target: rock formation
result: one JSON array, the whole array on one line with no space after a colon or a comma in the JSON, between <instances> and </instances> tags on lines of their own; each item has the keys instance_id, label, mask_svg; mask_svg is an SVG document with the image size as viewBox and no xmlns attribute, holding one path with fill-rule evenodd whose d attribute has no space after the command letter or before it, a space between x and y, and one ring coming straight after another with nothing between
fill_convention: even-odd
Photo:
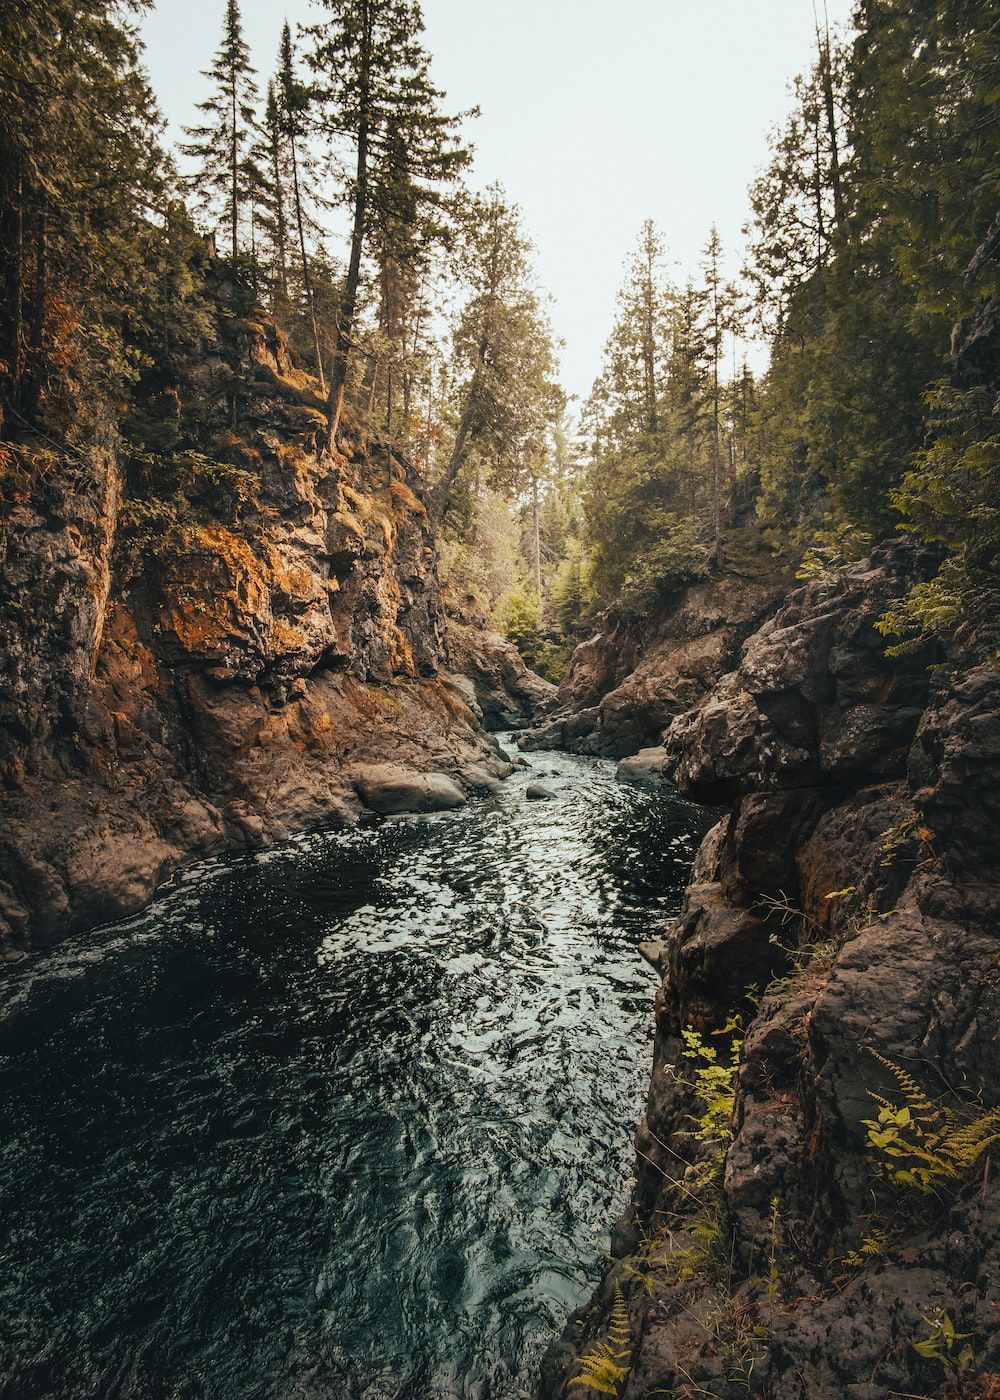
<instances>
[{"instance_id":1,"label":"rock formation","mask_svg":"<svg viewBox=\"0 0 1000 1400\"><path fill-rule=\"evenodd\" d=\"M708 578L678 590L655 617L642 619L612 609L600 617L598 633L575 648L555 699L543 714L542 723L519 740L524 748L564 747L581 753L620 758L657 741L672 717L696 703L735 662L741 643L777 606L788 590L789 574L784 562L765 547L755 526L727 531L721 565Z\"/></svg>"},{"instance_id":2,"label":"rock formation","mask_svg":"<svg viewBox=\"0 0 1000 1400\"><path fill-rule=\"evenodd\" d=\"M612 1246L617 1257L597 1293L548 1353L539 1394L544 1400L588 1392L573 1382L608 1331L617 1286L627 1302L630 1330L627 1360L613 1385L622 1398L762 1395L775 1400L884 1400L901 1395L986 1397L1000 1386L1000 1192L991 1163L1000 1126L1000 942L1000 674L984 666L963 675L926 652L890 656L875 624L889 602L932 567L917 548L900 541L835 580L801 587L744 645L738 664L666 731L665 754L682 794L730 809L703 841L683 907L659 957L666 974L657 1000L654 1066L646 1113L637 1134L638 1186Z\"/></svg>"},{"instance_id":3,"label":"rock formation","mask_svg":"<svg viewBox=\"0 0 1000 1400\"><path fill-rule=\"evenodd\" d=\"M107 414L76 436L87 445L59 452L41 438L4 451L0 537L0 773L4 786L0 837L0 947L31 948L135 909L182 859L279 838L306 825L354 819L360 811L451 805L490 788L509 768L482 732L476 694L484 650L497 672L496 709L509 704L523 723L546 684L533 680L503 638L480 642L464 627L457 663L476 655L472 681L452 676L436 564L436 544L417 474L401 456L345 423L335 453L321 453L322 405L311 379L294 367L275 324L260 312L236 320L220 314L217 337L181 383L159 394L161 416L188 415L178 445L153 454L124 453ZM396 782L386 781L385 763L396 765Z\"/></svg>"}]
</instances>

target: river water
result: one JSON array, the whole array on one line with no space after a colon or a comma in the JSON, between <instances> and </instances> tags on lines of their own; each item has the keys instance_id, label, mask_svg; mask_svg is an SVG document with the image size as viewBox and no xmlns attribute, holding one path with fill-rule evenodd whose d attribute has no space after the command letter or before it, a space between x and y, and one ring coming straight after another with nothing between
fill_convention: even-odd
<instances>
[{"instance_id":1,"label":"river water","mask_svg":"<svg viewBox=\"0 0 1000 1400\"><path fill-rule=\"evenodd\" d=\"M635 946L664 928L687 877L696 814L671 792L649 793L615 784L613 764L543 752L493 797L456 812L307 835L261 854L189 868L142 914L21 965L0 984L0 1395L6 1400L427 1400L439 1396L501 1400L528 1394L541 1351L596 1280L627 1188L632 1138L648 1079L655 977ZM552 801L526 800L529 780L548 785Z\"/></svg>"}]
</instances>

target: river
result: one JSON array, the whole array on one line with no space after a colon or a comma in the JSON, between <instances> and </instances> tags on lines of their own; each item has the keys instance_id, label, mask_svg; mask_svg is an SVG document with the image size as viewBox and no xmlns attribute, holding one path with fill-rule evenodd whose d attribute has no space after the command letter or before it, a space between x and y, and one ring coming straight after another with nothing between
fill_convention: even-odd
<instances>
[{"instance_id":1,"label":"river","mask_svg":"<svg viewBox=\"0 0 1000 1400\"><path fill-rule=\"evenodd\" d=\"M633 1135L649 1074L655 977L636 945L663 930L686 882L697 815L671 791L651 793L616 784L612 763L538 752L493 797L452 812L308 834L261 853L187 868L141 914L20 964L0 984L0 1395L6 1400L423 1400L439 1396L499 1400L529 1395L541 1351L595 1282L628 1187ZM543 781L552 800L527 800L527 782Z\"/></svg>"}]
</instances>

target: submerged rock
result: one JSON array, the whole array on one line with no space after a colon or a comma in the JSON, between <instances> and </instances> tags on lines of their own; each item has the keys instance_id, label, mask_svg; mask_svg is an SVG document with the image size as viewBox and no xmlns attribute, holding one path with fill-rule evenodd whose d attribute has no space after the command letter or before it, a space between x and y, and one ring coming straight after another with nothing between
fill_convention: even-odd
<instances>
[{"instance_id":1,"label":"submerged rock","mask_svg":"<svg viewBox=\"0 0 1000 1400\"><path fill-rule=\"evenodd\" d=\"M555 794L547 787L540 783L532 783L527 786L525 793L526 797L530 800L550 800L554 798Z\"/></svg>"}]
</instances>

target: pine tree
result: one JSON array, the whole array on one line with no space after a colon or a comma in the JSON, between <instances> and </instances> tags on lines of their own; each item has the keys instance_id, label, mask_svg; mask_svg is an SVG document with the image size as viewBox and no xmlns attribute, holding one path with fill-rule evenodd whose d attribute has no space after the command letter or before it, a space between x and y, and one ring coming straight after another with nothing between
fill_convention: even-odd
<instances>
[{"instance_id":1,"label":"pine tree","mask_svg":"<svg viewBox=\"0 0 1000 1400\"><path fill-rule=\"evenodd\" d=\"M678 294L661 272L662 249L655 231L648 223L642 230L636 252L627 260L616 321L606 346L603 367L583 413L590 442L590 462L585 500L588 538L593 552L593 585L602 604L620 601L635 610L655 607L663 589L703 571L709 557L705 545L706 490L705 463L712 460L712 377L705 330L707 292L690 288Z\"/></svg>"},{"instance_id":2,"label":"pine tree","mask_svg":"<svg viewBox=\"0 0 1000 1400\"><path fill-rule=\"evenodd\" d=\"M263 226L270 245L272 268L272 302L276 310L283 312L288 304L288 247L286 169L285 145L281 114L273 82L268 82L258 164L264 175Z\"/></svg>"},{"instance_id":3,"label":"pine tree","mask_svg":"<svg viewBox=\"0 0 1000 1400\"><path fill-rule=\"evenodd\" d=\"M353 212L350 255L339 308L328 396L328 446L333 447L342 412L362 283L363 258L375 216L393 202L400 169L414 185L418 217L432 219L442 203L446 186L468 161L468 153L455 138L455 121L440 113L441 94L430 81L428 57L421 44L422 18L416 0L322 0L330 20L312 30L316 44L308 59L320 77L324 127L335 147L346 147L355 171L349 192Z\"/></svg>"},{"instance_id":4,"label":"pine tree","mask_svg":"<svg viewBox=\"0 0 1000 1400\"><path fill-rule=\"evenodd\" d=\"M132 294L142 292L148 278L145 254L157 235L145 211L163 204L167 176L157 141L158 115L139 61L135 35L111 0L51 0L46 5L7 0L0 30L0 431L9 436L27 421L53 426L61 404L75 412L101 388L116 393L135 371L123 354L122 328Z\"/></svg>"},{"instance_id":5,"label":"pine tree","mask_svg":"<svg viewBox=\"0 0 1000 1400\"><path fill-rule=\"evenodd\" d=\"M720 548L721 530L727 512L722 501L722 473L723 469L722 424L725 393L721 373L725 349L725 337L734 330L738 322L736 290L724 280L721 267L722 247L717 229L713 224L703 255L702 267L705 316L703 337L710 368L709 400L711 429L710 449L713 513L713 549L716 554ZM731 511L735 482L732 468L729 477L729 507Z\"/></svg>"},{"instance_id":6,"label":"pine tree","mask_svg":"<svg viewBox=\"0 0 1000 1400\"><path fill-rule=\"evenodd\" d=\"M433 492L432 509L440 519L448 508L452 489L468 458L475 453L486 466L491 484L512 490L530 483L530 462L540 450L549 428L561 418L565 401L555 379L556 366L551 333L532 283L529 244L520 230L518 212L507 204L502 191L495 187L468 209L458 251L461 274L469 293L455 328L453 339L454 374L457 386L457 422L449 458Z\"/></svg>"},{"instance_id":7,"label":"pine tree","mask_svg":"<svg viewBox=\"0 0 1000 1400\"><path fill-rule=\"evenodd\" d=\"M222 41L212 65L203 75L215 84L214 93L197 107L207 118L204 124L184 129L191 139L181 151L199 162L199 169L190 182L205 207L216 210L229 229L231 255L235 261L239 256L241 236L241 212L253 189L263 183L252 152L257 125L258 92L248 47L243 37L238 0L226 0Z\"/></svg>"},{"instance_id":8,"label":"pine tree","mask_svg":"<svg viewBox=\"0 0 1000 1400\"><path fill-rule=\"evenodd\" d=\"M286 20L282 30L278 64L279 109L283 134L287 145L292 177L292 199L300 261L302 284L313 342L318 376L322 393L326 392L323 358L317 319L316 300L309 254L307 250L306 229L310 221L307 206L309 198L307 159L304 149L308 118L312 97L310 91L298 78L295 67L295 57L290 28Z\"/></svg>"}]
</instances>

